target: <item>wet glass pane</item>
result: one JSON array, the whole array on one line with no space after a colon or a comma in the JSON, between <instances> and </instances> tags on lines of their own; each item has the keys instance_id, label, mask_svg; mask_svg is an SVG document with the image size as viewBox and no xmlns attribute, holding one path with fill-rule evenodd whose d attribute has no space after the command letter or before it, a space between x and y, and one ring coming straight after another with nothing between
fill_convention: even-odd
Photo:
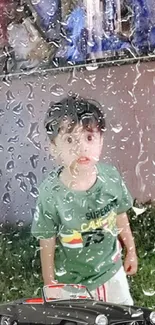
<instances>
[{"instance_id":1,"label":"wet glass pane","mask_svg":"<svg viewBox=\"0 0 155 325\"><path fill-rule=\"evenodd\" d=\"M62 0L0 0L0 182L0 212L0 303L28 296L27 304L33 303L43 305L42 288L53 281L57 289L57 283L86 285L93 299L119 304L123 302L131 304L133 298L135 305L155 308L155 260L154 193L155 181L154 132L155 116L154 105L155 70L154 66L155 42L155 7L154 0L74 0L70 1ZM50 270L50 281L45 281L46 277L41 267L41 252L54 246L55 264L49 264L46 270ZM124 219L126 228L130 224L136 247L131 240L126 239L128 231L120 237ZM28 319L21 306L18 322L32 323L30 314ZM123 318L123 324L127 321L133 322L133 317L141 317L140 323L146 323L139 308L130 319ZM10 320L6 314L3 319L0 312L0 325L16 324L17 319ZM40 318L41 325L47 323L44 311ZM80 293L81 305L88 295ZM107 320L104 316L100 321L106 325ZM124 212L128 214L129 221L122 216ZM47 261L51 261L52 252L50 250ZM44 247L38 240L47 240ZM60 311L53 316L60 319ZM75 310L72 314L72 321L77 314ZM122 220L115 224L121 214ZM151 325L155 323L152 313ZM90 315L85 314L88 323ZM50 240L56 237L55 244ZM36 311L34 305L30 312ZM105 284L112 279L112 284Z\"/></svg>"}]
</instances>

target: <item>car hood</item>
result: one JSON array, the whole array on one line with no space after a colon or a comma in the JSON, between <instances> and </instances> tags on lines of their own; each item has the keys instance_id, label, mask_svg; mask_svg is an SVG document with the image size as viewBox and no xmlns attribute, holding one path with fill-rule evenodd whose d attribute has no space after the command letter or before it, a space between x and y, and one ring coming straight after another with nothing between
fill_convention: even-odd
<instances>
[{"instance_id":1,"label":"car hood","mask_svg":"<svg viewBox=\"0 0 155 325\"><path fill-rule=\"evenodd\" d=\"M144 319L144 312L142 308L128 306L122 306L114 304L110 304L102 302L98 302L93 300L70 300L66 301L58 301L54 304L58 307L62 309L66 309L71 308L76 310L76 312L80 314L80 315L85 314L96 317L97 315L102 314L106 315L109 320L110 323L128 322L129 320L131 323L131 320L136 321L143 321Z\"/></svg>"}]
</instances>

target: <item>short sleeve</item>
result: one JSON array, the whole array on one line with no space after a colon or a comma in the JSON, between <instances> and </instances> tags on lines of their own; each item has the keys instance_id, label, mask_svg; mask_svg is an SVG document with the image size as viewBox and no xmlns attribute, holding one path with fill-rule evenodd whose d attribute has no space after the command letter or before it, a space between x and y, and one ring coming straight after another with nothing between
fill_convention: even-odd
<instances>
[{"instance_id":1,"label":"short sleeve","mask_svg":"<svg viewBox=\"0 0 155 325\"><path fill-rule=\"evenodd\" d=\"M47 239L57 236L58 230L58 222L56 212L54 208L54 204L53 202L53 208L51 203L50 205L50 209L47 209L47 204L45 204L40 200L42 199L38 199L34 215L32 224L31 231L32 235L38 239Z\"/></svg>"},{"instance_id":2,"label":"short sleeve","mask_svg":"<svg viewBox=\"0 0 155 325\"><path fill-rule=\"evenodd\" d=\"M117 213L118 215L128 211L129 209L133 207L133 199L128 189L120 175L119 176L120 184L120 188L118 200L118 204Z\"/></svg>"}]
</instances>

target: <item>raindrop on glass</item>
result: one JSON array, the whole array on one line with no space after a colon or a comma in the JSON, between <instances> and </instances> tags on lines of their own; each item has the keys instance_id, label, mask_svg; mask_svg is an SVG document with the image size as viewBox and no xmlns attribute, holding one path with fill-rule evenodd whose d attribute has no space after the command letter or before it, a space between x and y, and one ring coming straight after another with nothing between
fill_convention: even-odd
<instances>
[{"instance_id":1,"label":"raindrop on glass","mask_svg":"<svg viewBox=\"0 0 155 325\"><path fill-rule=\"evenodd\" d=\"M73 193L70 193L70 192L66 194L65 201L68 203L73 202L74 198L74 197Z\"/></svg>"},{"instance_id":2,"label":"raindrop on glass","mask_svg":"<svg viewBox=\"0 0 155 325\"><path fill-rule=\"evenodd\" d=\"M0 109L0 117L3 117L4 115L4 110L2 109Z\"/></svg>"},{"instance_id":3,"label":"raindrop on glass","mask_svg":"<svg viewBox=\"0 0 155 325\"><path fill-rule=\"evenodd\" d=\"M47 168L45 166L44 168L43 166L42 171L43 174L47 172Z\"/></svg>"},{"instance_id":4,"label":"raindrop on glass","mask_svg":"<svg viewBox=\"0 0 155 325\"><path fill-rule=\"evenodd\" d=\"M123 129L124 128L120 125L115 126L117 127L112 127L112 131L115 131L113 132L118 133L122 131Z\"/></svg>"},{"instance_id":5,"label":"raindrop on glass","mask_svg":"<svg viewBox=\"0 0 155 325\"><path fill-rule=\"evenodd\" d=\"M2 199L5 204L9 204L11 202L11 198L9 193L6 193L4 194Z\"/></svg>"},{"instance_id":6,"label":"raindrop on glass","mask_svg":"<svg viewBox=\"0 0 155 325\"><path fill-rule=\"evenodd\" d=\"M56 96L60 96L64 94L64 89L62 88L63 87L57 84L56 84L50 88L51 95L52 94Z\"/></svg>"},{"instance_id":7,"label":"raindrop on glass","mask_svg":"<svg viewBox=\"0 0 155 325\"><path fill-rule=\"evenodd\" d=\"M55 272L57 276L62 276L66 274L68 272L63 268L61 269L55 271Z\"/></svg>"},{"instance_id":8,"label":"raindrop on glass","mask_svg":"<svg viewBox=\"0 0 155 325\"><path fill-rule=\"evenodd\" d=\"M32 84L28 83L26 83L26 85L29 89L28 99L30 100L34 99L33 87Z\"/></svg>"},{"instance_id":9,"label":"raindrop on glass","mask_svg":"<svg viewBox=\"0 0 155 325\"><path fill-rule=\"evenodd\" d=\"M15 175L15 179L18 181L22 181L22 180L24 176L22 173L19 173Z\"/></svg>"},{"instance_id":10,"label":"raindrop on glass","mask_svg":"<svg viewBox=\"0 0 155 325\"><path fill-rule=\"evenodd\" d=\"M9 161L6 165L6 168L8 172L12 172L12 171L14 168L14 161L13 160Z\"/></svg>"},{"instance_id":11,"label":"raindrop on glass","mask_svg":"<svg viewBox=\"0 0 155 325\"><path fill-rule=\"evenodd\" d=\"M8 148L8 152L11 153L15 150L14 147L12 147L12 146Z\"/></svg>"},{"instance_id":12,"label":"raindrop on glass","mask_svg":"<svg viewBox=\"0 0 155 325\"><path fill-rule=\"evenodd\" d=\"M10 87L11 85L11 79L10 81L9 77L5 77L3 80L3 82L6 86Z\"/></svg>"},{"instance_id":13,"label":"raindrop on glass","mask_svg":"<svg viewBox=\"0 0 155 325\"><path fill-rule=\"evenodd\" d=\"M32 4L35 5L39 4L40 2L40 0L32 0Z\"/></svg>"},{"instance_id":14,"label":"raindrop on glass","mask_svg":"<svg viewBox=\"0 0 155 325\"><path fill-rule=\"evenodd\" d=\"M46 85L42 85L41 88L41 90L46 92Z\"/></svg>"},{"instance_id":15,"label":"raindrop on glass","mask_svg":"<svg viewBox=\"0 0 155 325\"><path fill-rule=\"evenodd\" d=\"M16 114L21 114L19 113L23 110L23 106L21 101L20 103L13 108L13 112Z\"/></svg>"},{"instance_id":16,"label":"raindrop on glass","mask_svg":"<svg viewBox=\"0 0 155 325\"><path fill-rule=\"evenodd\" d=\"M31 164L34 169L36 168L39 160L38 157L39 159L39 155L37 155L33 154L30 158L30 160Z\"/></svg>"},{"instance_id":17,"label":"raindrop on glass","mask_svg":"<svg viewBox=\"0 0 155 325\"><path fill-rule=\"evenodd\" d=\"M15 98L13 94L9 89L6 93L6 98L8 102L10 102L14 100Z\"/></svg>"},{"instance_id":18,"label":"raindrop on glass","mask_svg":"<svg viewBox=\"0 0 155 325\"><path fill-rule=\"evenodd\" d=\"M155 295L155 291L154 290L150 288L151 289L145 290L143 288L143 291L144 295L149 296L150 296L150 297Z\"/></svg>"},{"instance_id":19,"label":"raindrop on glass","mask_svg":"<svg viewBox=\"0 0 155 325\"><path fill-rule=\"evenodd\" d=\"M32 172L29 172L26 176L26 177L29 181L32 187L33 186L37 184L37 179L36 175Z\"/></svg>"},{"instance_id":20,"label":"raindrop on glass","mask_svg":"<svg viewBox=\"0 0 155 325\"><path fill-rule=\"evenodd\" d=\"M25 182L23 181L21 181L20 184L20 189L24 192L26 192L27 188L27 186Z\"/></svg>"},{"instance_id":21,"label":"raindrop on glass","mask_svg":"<svg viewBox=\"0 0 155 325\"><path fill-rule=\"evenodd\" d=\"M71 221L74 216L74 209L73 208L65 211L65 216L64 217L66 221Z\"/></svg>"},{"instance_id":22,"label":"raindrop on glass","mask_svg":"<svg viewBox=\"0 0 155 325\"><path fill-rule=\"evenodd\" d=\"M11 189L11 186L9 180L5 185L5 187L8 193Z\"/></svg>"},{"instance_id":23,"label":"raindrop on glass","mask_svg":"<svg viewBox=\"0 0 155 325\"><path fill-rule=\"evenodd\" d=\"M31 123L30 126L29 133L27 135L28 140L32 143L33 143L33 144L37 149L41 149L41 147L40 142L36 142L34 138L38 136L39 134L39 127L37 122L33 122L35 123Z\"/></svg>"},{"instance_id":24,"label":"raindrop on glass","mask_svg":"<svg viewBox=\"0 0 155 325\"><path fill-rule=\"evenodd\" d=\"M39 195L38 189L34 187L32 187L30 193L34 198L37 198Z\"/></svg>"},{"instance_id":25,"label":"raindrop on glass","mask_svg":"<svg viewBox=\"0 0 155 325\"><path fill-rule=\"evenodd\" d=\"M17 122L16 120L16 124L20 127L23 128L24 127L24 123L22 119L21 121L20 117Z\"/></svg>"},{"instance_id":26,"label":"raindrop on glass","mask_svg":"<svg viewBox=\"0 0 155 325\"><path fill-rule=\"evenodd\" d=\"M10 143L15 143L19 141L19 136L17 134L16 136L9 138L8 141Z\"/></svg>"},{"instance_id":27,"label":"raindrop on glass","mask_svg":"<svg viewBox=\"0 0 155 325\"><path fill-rule=\"evenodd\" d=\"M32 104L28 104L27 107L29 113L34 117L34 106Z\"/></svg>"},{"instance_id":28,"label":"raindrop on glass","mask_svg":"<svg viewBox=\"0 0 155 325\"><path fill-rule=\"evenodd\" d=\"M4 151L4 148L1 144L0 147L0 152Z\"/></svg>"}]
</instances>

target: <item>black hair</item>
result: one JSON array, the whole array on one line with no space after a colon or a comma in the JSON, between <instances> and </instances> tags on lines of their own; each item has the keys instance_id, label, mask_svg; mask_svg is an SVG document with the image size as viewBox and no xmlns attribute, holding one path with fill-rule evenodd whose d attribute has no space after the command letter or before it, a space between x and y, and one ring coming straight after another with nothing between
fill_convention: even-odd
<instances>
[{"instance_id":1,"label":"black hair","mask_svg":"<svg viewBox=\"0 0 155 325\"><path fill-rule=\"evenodd\" d=\"M84 129L91 131L95 126L101 134L104 132L106 124L105 123L105 119L104 114L99 103L94 100L90 100L79 97L75 95L70 96L66 97L59 102L55 103L51 103L46 115L44 123L47 133L51 141L53 141L60 131L61 129L62 122L67 119L69 123L67 127L67 133L71 133L75 126L81 123Z\"/></svg>"}]
</instances>

